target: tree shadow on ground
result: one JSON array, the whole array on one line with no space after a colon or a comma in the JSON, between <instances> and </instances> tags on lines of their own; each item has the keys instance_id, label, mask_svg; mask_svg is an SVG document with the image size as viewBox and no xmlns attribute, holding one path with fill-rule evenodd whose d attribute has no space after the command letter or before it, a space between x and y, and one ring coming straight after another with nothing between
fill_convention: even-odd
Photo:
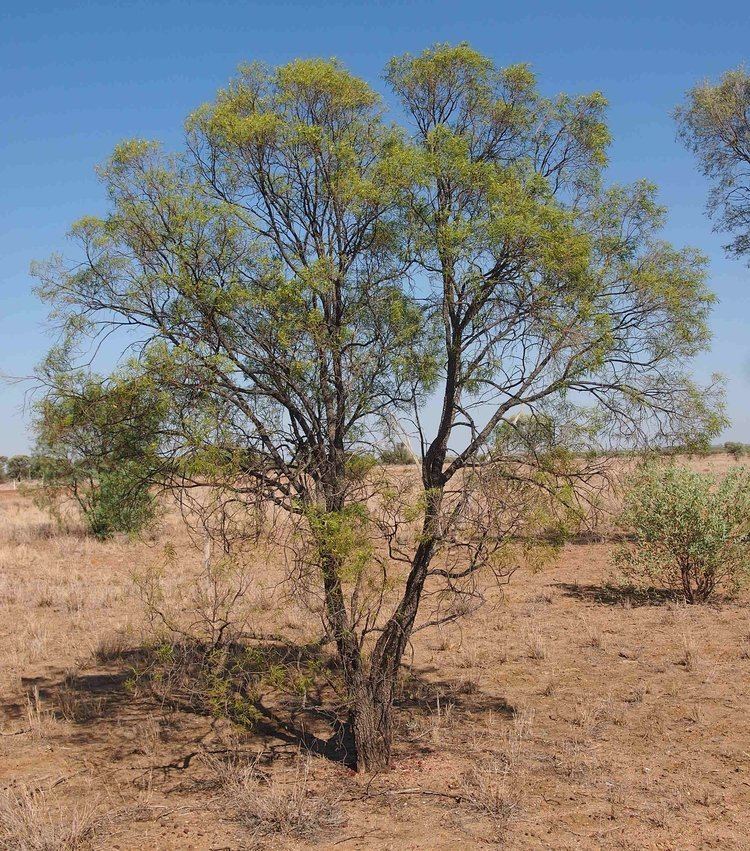
<instances>
[{"instance_id":1,"label":"tree shadow on ground","mask_svg":"<svg viewBox=\"0 0 750 851\"><path fill-rule=\"evenodd\" d=\"M95 669L73 674L57 671L41 676L22 679L29 707L37 700L55 718L64 720L74 726L68 740L86 745L112 743L113 731L136 736L140 725L164 710L185 713L208 720L216 716L209 705L204 705L177 691L167 699L144 688L133 687L140 671L148 670L154 649L140 647L124 651ZM238 724L240 729L267 754L296 752L301 749L348 767L354 767L354 750L346 722L346 706L330 684L337 672L335 659L319 645L294 645L270 643L251 648L255 659L261 656L270 670L312 658L326 674L327 687L311 689L304 699L269 689L266 693L247 695L252 711L252 723ZM420 716L428 719L438 706L450 704L453 715L490 713L511 718L516 710L502 697L484 693L474 684L438 679L431 670L417 671L413 669L405 676L395 704L396 722ZM161 769L185 769L201 751L200 737L190 739L199 746ZM26 714L27 704L7 702L1 708L6 717L19 719Z\"/></svg>"},{"instance_id":2,"label":"tree shadow on ground","mask_svg":"<svg viewBox=\"0 0 750 851\"><path fill-rule=\"evenodd\" d=\"M602 585L558 582L552 586L560 589L565 596L605 606L625 607L659 606L671 602L677 602L680 598L676 592L670 590L654 588L639 588L632 586L622 586L614 584L606 584Z\"/></svg>"}]
</instances>

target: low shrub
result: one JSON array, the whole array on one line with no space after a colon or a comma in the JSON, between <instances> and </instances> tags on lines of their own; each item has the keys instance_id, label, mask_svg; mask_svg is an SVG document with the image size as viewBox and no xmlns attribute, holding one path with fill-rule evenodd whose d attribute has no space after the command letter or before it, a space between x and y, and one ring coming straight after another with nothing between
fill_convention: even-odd
<instances>
[{"instance_id":1,"label":"low shrub","mask_svg":"<svg viewBox=\"0 0 750 851\"><path fill-rule=\"evenodd\" d=\"M724 450L736 460L738 460L746 454L746 447L743 443L731 441L724 442Z\"/></svg>"},{"instance_id":2,"label":"low shrub","mask_svg":"<svg viewBox=\"0 0 750 851\"><path fill-rule=\"evenodd\" d=\"M155 520L157 513L157 504L155 498L141 477L140 473L132 464L124 463L120 468L102 473L99 478L97 485L92 491L85 513L86 520L92 534L99 539L107 539L116 533L137 534L148 528Z\"/></svg>"},{"instance_id":3,"label":"low shrub","mask_svg":"<svg viewBox=\"0 0 750 851\"><path fill-rule=\"evenodd\" d=\"M411 465L415 463L413 454L405 444L400 443L391 447L380 450L380 461L386 465Z\"/></svg>"},{"instance_id":4,"label":"low shrub","mask_svg":"<svg viewBox=\"0 0 750 851\"><path fill-rule=\"evenodd\" d=\"M635 476L626 495L620 521L632 540L615 550L614 563L628 579L676 591L689 603L704 603L719 589L733 594L746 582L750 572L750 471L740 467L734 468L722 478L692 471L684 467L654 464L649 466Z\"/></svg>"}]
</instances>

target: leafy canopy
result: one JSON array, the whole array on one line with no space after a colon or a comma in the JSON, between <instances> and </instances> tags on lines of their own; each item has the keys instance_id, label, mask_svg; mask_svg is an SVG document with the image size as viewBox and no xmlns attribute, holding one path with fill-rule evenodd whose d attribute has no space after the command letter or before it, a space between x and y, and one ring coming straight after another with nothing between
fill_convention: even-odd
<instances>
[{"instance_id":1,"label":"leafy canopy","mask_svg":"<svg viewBox=\"0 0 750 851\"><path fill-rule=\"evenodd\" d=\"M696 155L704 175L714 182L709 199L709 212L715 217L717 229L727 231L734 237L726 247L732 255L750 257L750 75L743 66L726 72L716 84L706 80L689 91L685 102L675 110L681 140Z\"/></svg>"},{"instance_id":2,"label":"leafy canopy","mask_svg":"<svg viewBox=\"0 0 750 851\"><path fill-rule=\"evenodd\" d=\"M189 496L204 485L266 519L284 511L286 537L302 599L311 600L339 654L359 767L382 768L390 754L391 712L400 661L414 630L457 618L482 602L481 569L505 580L523 557L518 541L546 544L583 516L604 453L620 448L684 444L711 435L724 424L716 384L700 389L690 377L690 360L709 343L707 319L713 301L701 252L673 246L661 238L664 215L650 182L608 187L603 180L609 136L601 93L544 98L528 66L499 67L466 44L441 45L391 61L385 76L406 118L402 127L387 123L379 95L334 60L299 60L274 69L255 64L243 67L236 79L187 120L185 149L169 155L153 142L124 142L99 172L112 202L106 217L82 219L72 230L81 250L77 265L57 259L37 268L41 292L63 324L64 341L52 365L51 398L56 401L75 353L93 338L118 339L132 359L132 380L152 389L165 407L152 445L173 485ZM373 465L383 448L409 442L422 463L415 476Z\"/></svg>"}]
</instances>

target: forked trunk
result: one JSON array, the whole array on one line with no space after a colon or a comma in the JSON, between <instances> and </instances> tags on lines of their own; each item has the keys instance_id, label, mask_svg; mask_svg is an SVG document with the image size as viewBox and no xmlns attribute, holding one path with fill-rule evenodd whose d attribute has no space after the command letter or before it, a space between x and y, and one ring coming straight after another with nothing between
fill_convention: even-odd
<instances>
[{"instance_id":1,"label":"forked trunk","mask_svg":"<svg viewBox=\"0 0 750 851\"><path fill-rule=\"evenodd\" d=\"M401 658L413 627L422 590L434 547L434 536L425 536L417 548L403 598L396 611L382 631L373 649L368 675L360 669L350 693L352 698L350 721L356 754L357 772L371 772L386 768L390 761L393 732L393 705ZM425 521L427 530L431 530L433 521L432 516Z\"/></svg>"}]
</instances>

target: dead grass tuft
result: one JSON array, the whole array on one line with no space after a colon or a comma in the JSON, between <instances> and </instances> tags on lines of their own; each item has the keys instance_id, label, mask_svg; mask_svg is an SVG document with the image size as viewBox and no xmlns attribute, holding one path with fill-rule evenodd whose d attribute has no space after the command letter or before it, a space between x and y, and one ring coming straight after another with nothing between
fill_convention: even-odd
<instances>
[{"instance_id":1,"label":"dead grass tuft","mask_svg":"<svg viewBox=\"0 0 750 851\"><path fill-rule=\"evenodd\" d=\"M552 762L555 770L568 779L580 778L586 775L597 762L596 756L592 742L581 735L577 735L565 739L559 743L552 757Z\"/></svg>"},{"instance_id":2,"label":"dead grass tuft","mask_svg":"<svg viewBox=\"0 0 750 851\"><path fill-rule=\"evenodd\" d=\"M487 817L492 825L494 838L498 839L507 829L510 822L517 814L521 805L521 793L513 771L502 758L490 757L476 763L463 775L461 787L462 798L471 809Z\"/></svg>"},{"instance_id":3,"label":"dead grass tuft","mask_svg":"<svg viewBox=\"0 0 750 851\"><path fill-rule=\"evenodd\" d=\"M308 841L318 838L325 830L340 827L345 821L339 797L329 791L317 792L311 784L311 758L299 757L291 776L283 779L265 772L260 765L262 753L249 762L243 762L235 758L224 759L204 754L203 761L214 777L221 791L222 811L233 820L248 828L254 837L275 835L290 838L303 838Z\"/></svg>"},{"instance_id":4,"label":"dead grass tuft","mask_svg":"<svg viewBox=\"0 0 750 851\"><path fill-rule=\"evenodd\" d=\"M547 659L548 654L546 642L538 627L534 625L528 631L525 638L525 647L528 658L540 661Z\"/></svg>"},{"instance_id":5,"label":"dead grass tuft","mask_svg":"<svg viewBox=\"0 0 750 851\"><path fill-rule=\"evenodd\" d=\"M89 847L97 836L107 828L110 820L100 812L96 803L87 803L69 810L49 801L46 793L22 786L14 789L7 789L0 792L0 847L6 851L75 851Z\"/></svg>"},{"instance_id":6,"label":"dead grass tuft","mask_svg":"<svg viewBox=\"0 0 750 851\"><path fill-rule=\"evenodd\" d=\"M94 660L99 664L103 665L122 660L127 654L130 649L126 636L121 631L116 631L103 636L92 649L92 655Z\"/></svg>"},{"instance_id":7,"label":"dead grass tuft","mask_svg":"<svg viewBox=\"0 0 750 851\"><path fill-rule=\"evenodd\" d=\"M430 705L428 714L424 718L418 717L412 720L409 726L409 731L412 735L412 742L427 737L434 743L440 742L445 731L453 727L455 722L454 703L449 699L442 699L439 694L436 698L434 707Z\"/></svg>"},{"instance_id":8,"label":"dead grass tuft","mask_svg":"<svg viewBox=\"0 0 750 851\"><path fill-rule=\"evenodd\" d=\"M30 733L35 740L43 740L56 731L58 727L58 720L52 711L44 707L39 691L39 687L35 685L32 692L27 695L27 721Z\"/></svg>"},{"instance_id":9,"label":"dead grass tuft","mask_svg":"<svg viewBox=\"0 0 750 851\"><path fill-rule=\"evenodd\" d=\"M54 702L57 713L65 720L72 723L84 723L101 716L104 708L105 701L102 696L84 696L67 682L54 694Z\"/></svg>"},{"instance_id":10,"label":"dead grass tuft","mask_svg":"<svg viewBox=\"0 0 750 851\"><path fill-rule=\"evenodd\" d=\"M523 758L532 730L534 719L534 710L521 710L515 713L512 726L506 731L500 752L478 759L462 777L462 799L475 811L487 817L492 826L494 839L499 840L507 829L511 820L518 815L522 802L521 779L523 772Z\"/></svg>"},{"instance_id":11,"label":"dead grass tuft","mask_svg":"<svg viewBox=\"0 0 750 851\"><path fill-rule=\"evenodd\" d=\"M682 651L678 663L683 666L686 671L691 672L695 672L698 668L700 664L700 658L694 641L690 635L684 633L682 637Z\"/></svg>"},{"instance_id":12,"label":"dead grass tuft","mask_svg":"<svg viewBox=\"0 0 750 851\"><path fill-rule=\"evenodd\" d=\"M473 810L485 816L492 825L494 840L499 840L508 828L509 823L520 813L522 800L521 781L524 771L524 758L534 723L534 709L516 711L512 724L503 737L500 751L477 760L463 775L461 784L462 798Z\"/></svg>"}]
</instances>

